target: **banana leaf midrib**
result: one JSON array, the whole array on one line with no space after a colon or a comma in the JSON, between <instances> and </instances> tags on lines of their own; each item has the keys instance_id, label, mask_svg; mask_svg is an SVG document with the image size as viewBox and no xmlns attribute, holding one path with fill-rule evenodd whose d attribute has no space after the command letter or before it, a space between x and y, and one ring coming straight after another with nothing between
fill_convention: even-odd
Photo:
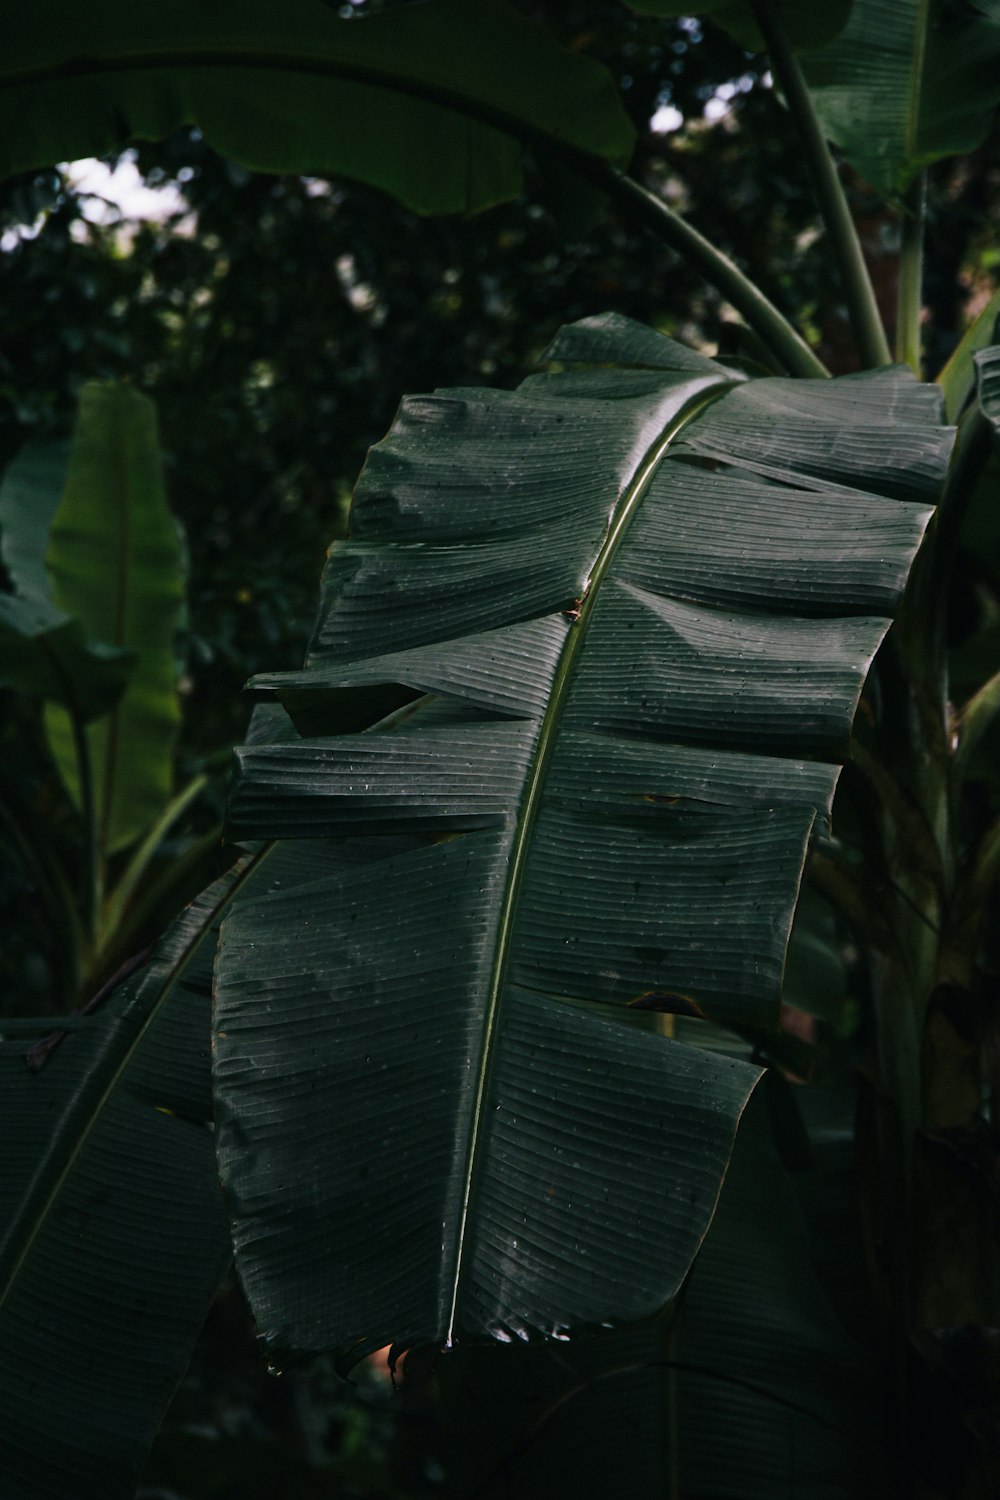
<instances>
[{"instance_id":1,"label":"banana leaf midrib","mask_svg":"<svg viewBox=\"0 0 1000 1500\"><path fill-rule=\"evenodd\" d=\"M638 464L610 518L608 532L600 548L556 670L550 699L542 722L512 844L508 877L500 912L483 1031L483 1039L471 1113L465 1171L455 1243L456 1247L445 1347L453 1345L464 1258L464 1242L474 1194L476 1172L482 1138L481 1123L496 1048L498 1011L505 982L524 871L563 707L594 604L603 579L663 459L679 435L712 404L732 389L733 382L721 381L711 389L699 391L675 415Z\"/></svg>"},{"instance_id":2,"label":"banana leaf midrib","mask_svg":"<svg viewBox=\"0 0 1000 1500\"><path fill-rule=\"evenodd\" d=\"M104 1070L92 1073L75 1109L68 1111L49 1138L47 1150L35 1173L35 1182L44 1191L45 1177L62 1153L66 1135L74 1126L79 1115L84 1115L74 1142L19 1245L17 1235L24 1207L31 1205L32 1188L22 1201L22 1211L17 1214L0 1244L0 1313L17 1285L20 1273L98 1123L109 1100L121 1081L178 980L193 960L220 913L231 901L273 846L268 844L251 857L236 879L205 916L197 939L186 946L164 975L159 988L124 1052L116 1059L112 1043L103 1056L111 1062L110 1075ZM39 1018L38 1030L62 1028L63 1018Z\"/></svg>"},{"instance_id":3,"label":"banana leaf midrib","mask_svg":"<svg viewBox=\"0 0 1000 1500\"><path fill-rule=\"evenodd\" d=\"M912 60L909 95L907 105L907 149L912 159L919 158L920 123L929 21L930 0L919 0L918 11L915 22L911 53Z\"/></svg>"}]
</instances>

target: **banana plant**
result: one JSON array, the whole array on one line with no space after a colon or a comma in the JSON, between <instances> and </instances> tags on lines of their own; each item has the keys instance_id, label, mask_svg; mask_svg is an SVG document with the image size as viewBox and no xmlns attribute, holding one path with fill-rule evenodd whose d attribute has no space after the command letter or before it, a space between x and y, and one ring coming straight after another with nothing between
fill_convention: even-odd
<instances>
[{"instance_id":1,"label":"banana plant","mask_svg":"<svg viewBox=\"0 0 1000 1500\"><path fill-rule=\"evenodd\" d=\"M0 485L0 550L15 593L0 596L0 683L43 704L43 740L57 776L82 825L82 867L75 871L13 781L4 791L2 814L48 911L61 1004L85 1003L123 963L149 942L149 912L176 910L205 877L196 873L219 840L216 833L192 844L168 865L163 860L163 844L203 788L201 776L174 794L174 749L181 718L175 643L184 601L183 544L166 501L154 403L126 385L92 383L83 388L73 440L31 443L13 462Z\"/></svg>"},{"instance_id":2,"label":"banana plant","mask_svg":"<svg viewBox=\"0 0 1000 1500\"><path fill-rule=\"evenodd\" d=\"M529 378L515 393L451 392L405 400L392 433L371 455L355 494L350 539L332 551L306 670L255 682L276 693L306 739L243 750L230 810L234 832L269 838L384 836L384 857L336 871L314 891L242 906L226 925L218 978L218 1143L244 1281L275 1359L333 1345L359 1356L383 1345L552 1336L653 1315L675 1295L707 1226L754 1074L731 1059L615 1022L616 1014L683 1011L756 1030L776 1023L783 959L808 837L825 824L862 681L897 604L947 466L951 433L927 422L941 398L899 369L826 385L748 379L613 315L567 328L549 351L569 371ZM423 696L378 732L346 732L338 698L388 684ZM304 1140L326 1129L338 1146L292 1174ZM355 1236L381 1224L380 1244L357 1263ZM294 991L295 1003L275 1018L275 995ZM308 1087L292 1101L283 1084L293 1075Z\"/></svg>"},{"instance_id":3,"label":"banana plant","mask_svg":"<svg viewBox=\"0 0 1000 1500\"><path fill-rule=\"evenodd\" d=\"M249 858L202 894L174 923L147 962L97 996L80 1015L16 1018L0 1021L0 1091L7 1144L0 1174L3 1231L0 1240L0 1346L3 1350L1 1460L8 1494L39 1497L92 1496L133 1494L143 1457L231 1257L225 1210L213 1159L208 1049L212 959L220 915L242 883L253 878L259 856Z\"/></svg>"},{"instance_id":4,"label":"banana plant","mask_svg":"<svg viewBox=\"0 0 1000 1500\"><path fill-rule=\"evenodd\" d=\"M517 1410L501 1433L454 1460L456 1494L602 1493L615 1482L639 1495L982 1497L995 1492L996 1148L988 927L996 908L999 787L988 755L1000 662L979 656L964 704L950 703L947 610L953 560L989 520L982 482L995 443L999 352L990 308L935 385L921 381L920 263L926 166L984 138L998 97L996 5L857 0L853 5L727 0L706 9L746 47L766 46L777 87L799 130L854 330L860 373L830 381L815 353L744 273L624 169L630 141L609 79L496 0L436 0L349 22L303 0L274 20L264 7L172 5L152 17L106 0L80 21L68 4L52 0L9 28L0 86L9 170L197 123L218 147L252 167L358 174L424 211L482 206L516 193L526 146L659 233L722 290L766 348L777 375L707 358L611 313L566 328L549 351L555 367L511 392L456 391L409 399L361 475L346 541L333 547L303 671L255 679L267 729L240 751L230 828L237 838L280 841L224 921L215 972L215 1139L239 1269L272 1364L333 1348L345 1369L376 1348L438 1350L442 1404L454 1415L476 1379ZM901 251L894 365L830 143L835 144L899 214ZM637 1417L640 1434L608 1474L587 1435ZM634 9L673 16L672 0L636 0ZM128 1492L108 1457L106 1494Z\"/></svg>"}]
</instances>

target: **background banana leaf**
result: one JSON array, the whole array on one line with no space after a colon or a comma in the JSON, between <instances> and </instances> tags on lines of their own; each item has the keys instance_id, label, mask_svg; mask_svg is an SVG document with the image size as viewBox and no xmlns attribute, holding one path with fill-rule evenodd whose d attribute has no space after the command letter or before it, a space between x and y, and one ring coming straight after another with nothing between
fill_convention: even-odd
<instances>
[{"instance_id":1,"label":"background banana leaf","mask_svg":"<svg viewBox=\"0 0 1000 1500\"><path fill-rule=\"evenodd\" d=\"M214 884L178 918L146 965L124 980L90 1014L0 1022L0 1115L5 1143L0 1176L0 1468L9 1500L126 1500L133 1495L142 1461L231 1256L210 1128L209 1019L211 969L219 916L250 868L246 864Z\"/></svg>"},{"instance_id":2,"label":"background banana leaf","mask_svg":"<svg viewBox=\"0 0 1000 1500\"><path fill-rule=\"evenodd\" d=\"M16 691L66 706L84 723L102 716L112 709L126 688L135 659L129 652L88 642L79 621L40 601L0 594L0 682Z\"/></svg>"},{"instance_id":3,"label":"background banana leaf","mask_svg":"<svg viewBox=\"0 0 1000 1500\"><path fill-rule=\"evenodd\" d=\"M111 855L143 834L170 800L173 790L173 747L180 721L174 642L183 600L183 560L177 525L167 505L154 404L125 385L91 383L84 388L61 498L52 519L45 558L55 604L80 621L89 638L135 654L136 664L126 691L107 719L88 730L93 796L102 850ZM76 751L69 716L54 707L47 715L48 738L61 775L79 805L82 799Z\"/></svg>"},{"instance_id":4,"label":"background banana leaf","mask_svg":"<svg viewBox=\"0 0 1000 1500\"><path fill-rule=\"evenodd\" d=\"M51 603L51 582L45 564L50 528L61 498L69 462L70 443L62 440L28 442L5 470L0 481L0 554L11 583L22 597Z\"/></svg>"},{"instance_id":5,"label":"background banana leaf","mask_svg":"<svg viewBox=\"0 0 1000 1500\"><path fill-rule=\"evenodd\" d=\"M1000 344L994 344L978 351L972 356L976 371L977 392L980 410L1000 437Z\"/></svg>"},{"instance_id":6,"label":"background banana leaf","mask_svg":"<svg viewBox=\"0 0 1000 1500\"><path fill-rule=\"evenodd\" d=\"M886 194L901 193L923 168L944 157L972 151L986 138L1000 95L1000 16L942 0L854 0L846 26L828 47L802 55L802 64L819 117L829 137L870 185Z\"/></svg>"},{"instance_id":7,"label":"background banana leaf","mask_svg":"<svg viewBox=\"0 0 1000 1500\"><path fill-rule=\"evenodd\" d=\"M339 1345L353 1358L382 1344L547 1337L653 1315L677 1291L710 1220L736 1125L756 1072L746 1064L619 1021L644 1010L685 1011L746 1025L773 1025L805 846L815 820L824 824L861 684L903 585L946 466L952 435L940 422L940 393L897 368L830 383L746 379L612 315L565 329L550 353L576 370L529 379L514 393L450 392L405 401L391 435L373 451L355 495L349 540L333 548L306 670L260 679L314 737L243 749L230 816L241 836L345 839L328 878L242 906L226 925L220 951L215 1059L220 1157L243 1280L273 1357ZM356 726L360 693L389 683L423 696L368 733L335 733L341 694Z\"/></svg>"},{"instance_id":8,"label":"background banana leaf","mask_svg":"<svg viewBox=\"0 0 1000 1500\"><path fill-rule=\"evenodd\" d=\"M267 0L218 0L208 9L197 0L168 0L151 11L120 0L103 0L83 11L66 0L44 0L0 22L0 176L118 149L135 139L160 140L182 125L195 125L218 153L255 170L342 175L373 183L420 213L470 212L513 198L521 191L521 138L565 145L625 167L635 136L609 74L584 56L571 54L502 0L435 0L364 19L346 19L320 0L290 0L277 9Z\"/></svg>"}]
</instances>

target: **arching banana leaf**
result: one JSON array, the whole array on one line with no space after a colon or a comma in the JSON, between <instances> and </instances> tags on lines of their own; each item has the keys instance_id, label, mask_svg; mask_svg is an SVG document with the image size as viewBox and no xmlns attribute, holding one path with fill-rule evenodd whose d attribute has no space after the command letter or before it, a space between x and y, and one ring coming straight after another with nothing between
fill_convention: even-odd
<instances>
[{"instance_id":1,"label":"arching banana leaf","mask_svg":"<svg viewBox=\"0 0 1000 1500\"><path fill-rule=\"evenodd\" d=\"M218 918L246 871L233 871L214 884L174 923L149 963L127 978L91 1014L30 1020L0 1019L0 1120L5 1145L0 1173L0 1468L6 1500L128 1500L133 1495L144 1455L231 1256L210 1128L209 1013L211 972Z\"/></svg>"},{"instance_id":2,"label":"arching banana leaf","mask_svg":"<svg viewBox=\"0 0 1000 1500\"><path fill-rule=\"evenodd\" d=\"M877 189L887 193L902 192L917 173L942 157L973 151L986 137L1000 97L1000 14L991 6L952 5L946 0L854 0L847 25L829 47L803 56L803 67L823 126L850 163Z\"/></svg>"},{"instance_id":3,"label":"arching banana leaf","mask_svg":"<svg viewBox=\"0 0 1000 1500\"><path fill-rule=\"evenodd\" d=\"M949 421L957 422L977 385L975 357L980 351L995 343L1000 312L1000 292L995 292L981 311L967 328L960 342L936 377L944 395L946 414Z\"/></svg>"},{"instance_id":4,"label":"arching banana leaf","mask_svg":"<svg viewBox=\"0 0 1000 1500\"><path fill-rule=\"evenodd\" d=\"M563 330L550 354L572 370L528 379L516 392L449 391L405 401L389 437L372 452L355 495L349 540L332 550L306 669L260 679L311 738L243 749L231 816L239 834L346 840L325 880L240 906L224 927L217 974L216 1086L219 1150L242 1276L272 1355L328 1347L556 1336L651 1315L675 1293L709 1224L754 1068L647 1030L643 1011L678 1011L751 1026L775 1021L786 942L810 830L825 821L864 675L889 623L946 466L952 434L940 426L940 393L896 368L830 382L750 381L624 319L607 316ZM392 684L419 698L369 732L355 733L366 693Z\"/></svg>"},{"instance_id":5,"label":"arching banana leaf","mask_svg":"<svg viewBox=\"0 0 1000 1500\"><path fill-rule=\"evenodd\" d=\"M0 176L119 149L136 139L159 140L183 125L196 125L215 150L255 170L344 175L375 184L420 213L472 212L517 196L522 186L522 143L561 144L624 168L635 137L610 75L590 59L560 47L540 28L501 0L430 0L367 18L346 19L324 0L213 0L164 0L153 8L119 0L96 0L84 10L67 0L39 0L0 19Z\"/></svg>"}]
</instances>

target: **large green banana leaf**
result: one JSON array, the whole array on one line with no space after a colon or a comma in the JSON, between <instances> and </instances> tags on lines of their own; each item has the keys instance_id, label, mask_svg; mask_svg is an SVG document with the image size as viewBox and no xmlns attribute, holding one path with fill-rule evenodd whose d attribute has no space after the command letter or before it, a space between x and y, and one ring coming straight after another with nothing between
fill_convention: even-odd
<instances>
[{"instance_id":1,"label":"large green banana leaf","mask_svg":"<svg viewBox=\"0 0 1000 1500\"><path fill-rule=\"evenodd\" d=\"M244 893L313 879L325 861L322 844L258 850L214 883L176 919L150 958L87 1013L46 1018L0 1018L0 1121L5 1141L0 1173L0 1465L4 1500L130 1500L150 1443L232 1254L214 1154L209 1051L211 978L219 925L225 908Z\"/></svg>"},{"instance_id":2,"label":"large green banana leaf","mask_svg":"<svg viewBox=\"0 0 1000 1500\"><path fill-rule=\"evenodd\" d=\"M649 1316L676 1291L708 1226L754 1069L623 1022L645 1009L686 1010L747 1025L773 1022L806 841L826 816L862 681L902 588L946 465L952 434L940 426L940 393L895 368L825 383L745 379L627 320L610 315L564 329L550 353L573 370L529 379L515 392L451 391L405 400L390 436L371 453L354 498L350 539L332 550L306 669L261 679L312 738L243 749L231 812L237 833L346 841L325 880L241 906L224 927L217 974L216 1086L219 1151L242 1276L271 1353L350 1345L552 1335ZM358 723L364 692L388 683L423 696L368 733L336 731Z\"/></svg>"},{"instance_id":3,"label":"large green banana leaf","mask_svg":"<svg viewBox=\"0 0 1000 1500\"><path fill-rule=\"evenodd\" d=\"M173 747L180 721L174 642L183 600L183 558L175 521L166 501L155 409L151 401L125 385L92 383L84 387L60 501L52 518L45 557L54 603L81 623L89 640L135 654L135 664L127 688L107 718L87 729L94 798L101 847L109 855L133 842L155 821L173 795ZM54 706L46 713L49 740L59 771L78 804L81 800L78 764L70 715Z\"/></svg>"},{"instance_id":4,"label":"large green banana leaf","mask_svg":"<svg viewBox=\"0 0 1000 1500\"><path fill-rule=\"evenodd\" d=\"M147 966L127 978L90 1015L0 1021L0 1115L4 1144L0 1175L0 1466L5 1500L123 1500L133 1495L142 1460L231 1255L226 1220L214 1162L208 1051L211 968L219 914L246 873L246 868L221 878L173 924Z\"/></svg>"},{"instance_id":5,"label":"large green banana leaf","mask_svg":"<svg viewBox=\"0 0 1000 1500\"><path fill-rule=\"evenodd\" d=\"M521 150L524 141L561 145L625 166L635 137L609 74L591 60L561 48L503 0L430 0L364 19L345 19L323 0L212 0L165 0L152 8L125 0L100 0L83 8L69 0L38 0L30 6L7 11L0 26L0 175L116 150L136 139L160 139L181 125L195 125L218 152L257 170L341 174L374 183L420 213L470 212L515 197L522 187Z\"/></svg>"},{"instance_id":6,"label":"large green banana leaf","mask_svg":"<svg viewBox=\"0 0 1000 1500\"><path fill-rule=\"evenodd\" d=\"M803 67L822 125L848 160L874 187L886 193L900 193L920 170L941 158L973 150L985 139L1000 97L1000 14L994 9L952 3L948 0L854 0L847 25L830 47L803 55Z\"/></svg>"}]
</instances>

